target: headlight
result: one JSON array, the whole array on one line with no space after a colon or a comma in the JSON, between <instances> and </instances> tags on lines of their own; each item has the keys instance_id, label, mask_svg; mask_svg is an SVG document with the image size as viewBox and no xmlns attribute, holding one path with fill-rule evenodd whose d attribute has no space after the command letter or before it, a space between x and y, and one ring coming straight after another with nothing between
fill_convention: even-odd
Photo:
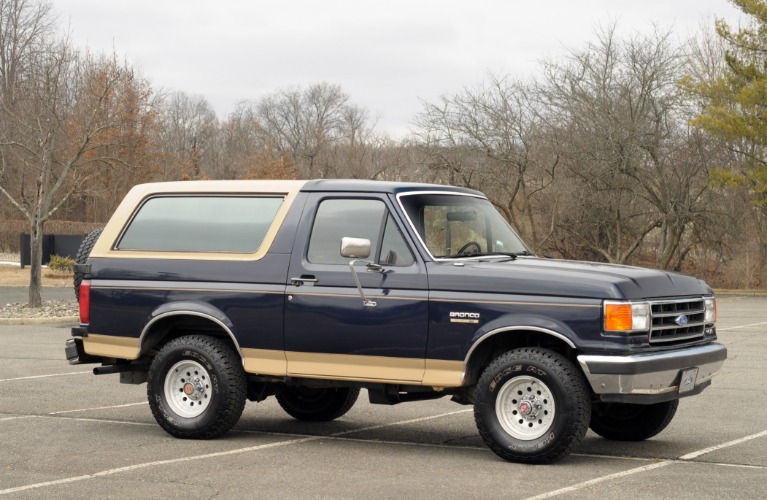
<instances>
[{"instance_id":1,"label":"headlight","mask_svg":"<svg viewBox=\"0 0 767 500\"><path fill-rule=\"evenodd\" d=\"M607 301L604 304L604 330L610 332L641 332L648 331L650 326L650 308L648 303L611 302Z\"/></svg>"},{"instance_id":2,"label":"headlight","mask_svg":"<svg viewBox=\"0 0 767 500\"><path fill-rule=\"evenodd\" d=\"M716 322L717 317L717 312L716 299L712 297L704 299L705 307L704 322L708 324Z\"/></svg>"}]
</instances>

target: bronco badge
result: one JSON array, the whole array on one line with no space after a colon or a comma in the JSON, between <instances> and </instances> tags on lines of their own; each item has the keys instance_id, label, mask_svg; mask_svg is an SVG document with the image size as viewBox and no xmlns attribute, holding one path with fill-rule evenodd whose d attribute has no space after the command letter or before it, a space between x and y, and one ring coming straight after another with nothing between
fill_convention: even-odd
<instances>
[{"instance_id":1,"label":"bronco badge","mask_svg":"<svg viewBox=\"0 0 767 500\"><path fill-rule=\"evenodd\" d=\"M464 323L479 324L480 313L462 312L450 312L449 314L451 323Z\"/></svg>"}]
</instances>

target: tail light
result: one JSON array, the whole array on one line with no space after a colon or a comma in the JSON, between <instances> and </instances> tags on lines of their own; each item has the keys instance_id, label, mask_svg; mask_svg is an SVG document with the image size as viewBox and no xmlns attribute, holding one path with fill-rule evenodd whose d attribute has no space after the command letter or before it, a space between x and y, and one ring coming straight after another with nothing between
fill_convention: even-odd
<instances>
[{"instance_id":1,"label":"tail light","mask_svg":"<svg viewBox=\"0 0 767 500\"><path fill-rule=\"evenodd\" d=\"M90 320L90 300L91 280L83 280L80 285L79 298L80 323L84 324L88 324Z\"/></svg>"}]
</instances>

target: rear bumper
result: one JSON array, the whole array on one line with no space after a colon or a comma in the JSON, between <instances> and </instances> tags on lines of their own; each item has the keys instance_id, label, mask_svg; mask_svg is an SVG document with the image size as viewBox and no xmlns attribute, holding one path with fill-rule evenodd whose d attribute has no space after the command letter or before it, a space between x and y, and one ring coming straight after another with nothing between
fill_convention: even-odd
<instances>
[{"instance_id":1,"label":"rear bumper","mask_svg":"<svg viewBox=\"0 0 767 500\"><path fill-rule=\"evenodd\" d=\"M92 356L84 352L82 338L72 338L66 340L65 347L65 354L69 364L75 365L76 364L97 363L101 362L101 358Z\"/></svg>"},{"instance_id":2,"label":"rear bumper","mask_svg":"<svg viewBox=\"0 0 767 500\"><path fill-rule=\"evenodd\" d=\"M624 356L580 355L577 359L592 389L602 401L640 403L648 404L676 399L699 393L711 383L711 379L719 372L727 356L726 346L716 343L667 352Z\"/></svg>"}]
</instances>

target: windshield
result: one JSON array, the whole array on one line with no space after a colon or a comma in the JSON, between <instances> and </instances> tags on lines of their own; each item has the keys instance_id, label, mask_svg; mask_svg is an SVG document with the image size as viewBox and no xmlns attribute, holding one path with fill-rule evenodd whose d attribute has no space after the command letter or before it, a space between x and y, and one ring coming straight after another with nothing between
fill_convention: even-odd
<instances>
[{"instance_id":1,"label":"windshield","mask_svg":"<svg viewBox=\"0 0 767 500\"><path fill-rule=\"evenodd\" d=\"M413 194L400 196L400 201L410 220L431 255L436 258L450 258L497 254L504 255L530 254L529 250L504 219L495 209L488 200L471 196L448 194Z\"/></svg>"}]
</instances>

